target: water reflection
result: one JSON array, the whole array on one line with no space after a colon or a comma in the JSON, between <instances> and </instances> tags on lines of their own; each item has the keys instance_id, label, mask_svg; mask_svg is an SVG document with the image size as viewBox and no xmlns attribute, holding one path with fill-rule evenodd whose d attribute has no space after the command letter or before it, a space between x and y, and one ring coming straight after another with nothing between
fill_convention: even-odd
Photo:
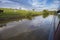
<instances>
[{"instance_id":1,"label":"water reflection","mask_svg":"<svg viewBox=\"0 0 60 40\"><path fill-rule=\"evenodd\" d=\"M6 24L0 24L0 27L6 26Z\"/></svg>"},{"instance_id":2,"label":"water reflection","mask_svg":"<svg viewBox=\"0 0 60 40\"><path fill-rule=\"evenodd\" d=\"M43 15L43 18L45 18L49 16L50 15Z\"/></svg>"},{"instance_id":3,"label":"water reflection","mask_svg":"<svg viewBox=\"0 0 60 40\"><path fill-rule=\"evenodd\" d=\"M60 15L58 15L58 16L60 20Z\"/></svg>"},{"instance_id":4,"label":"water reflection","mask_svg":"<svg viewBox=\"0 0 60 40\"><path fill-rule=\"evenodd\" d=\"M7 40L18 40L16 39L20 40L48 40L49 34L51 29L52 31L53 27L54 19L53 15L51 15L45 18L44 19L42 15L40 16L34 17L30 20L26 19L18 20L19 21L14 21L6 23L6 26L4 28L0 28L2 29L1 32L2 38L5 40L6 39ZM57 20L59 19L55 18L57 19L56 22L57 24ZM10 39L8 39L8 38L9 38ZM45 39L43 39L43 38L44 38Z\"/></svg>"},{"instance_id":5,"label":"water reflection","mask_svg":"<svg viewBox=\"0 0 60 40\"><path fill-rule=\"evenodd\" d=\"M24 19L32 20L34 18L30 16L30 17L25 18L21 18L13 19L1 20L0 21L0 25L2 25L9 22L14 21L18 21ZM42 15L44 19L45 18L49 16L50 15ZM40 16L41 16L41 15L40 14Z\"/></svg>"}]
</instances>

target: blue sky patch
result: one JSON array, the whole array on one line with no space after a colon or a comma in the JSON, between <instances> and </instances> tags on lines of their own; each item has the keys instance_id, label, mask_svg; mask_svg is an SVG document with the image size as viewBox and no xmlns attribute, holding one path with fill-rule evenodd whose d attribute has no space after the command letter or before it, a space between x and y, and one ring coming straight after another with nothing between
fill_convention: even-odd
<instances>
[{"instance_id":1,"label":"blue sky patch","mask_svg":"<svg viewBox=\"0 0 60 40\"><path fill-rule=\"evenodd\" d=\"M24 9L29 9L27 10L32 9L33 9L33 8L37 10L41 9L40 10L46 9L51 10L55 10L59 8L60 8L60 4L59 6L60 0L0 0L0 4L1 6L0 7L4 7L8 8L6 7L11 8L18 8L19 10L20 7Z\"/></svg>"}]
</instances>

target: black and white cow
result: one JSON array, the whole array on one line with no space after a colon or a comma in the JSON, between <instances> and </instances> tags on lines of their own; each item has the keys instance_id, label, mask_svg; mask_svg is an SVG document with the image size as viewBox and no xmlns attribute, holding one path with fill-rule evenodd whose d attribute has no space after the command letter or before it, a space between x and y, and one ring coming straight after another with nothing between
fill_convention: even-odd
<instances>
[{"instance_id":1,"label":"black and white cow","mask_svg":"<svg viewBox=\"0 0 60 40\"><path fill-rule=\"evenodd\" d=\"M0 13L3 13L3 10L0 10Z\"/></svg>"},{"instance_id":2,"label":"black and white cow","mask_svg":"<svg viewBox=\"0 0 60 40\"><path fill-rule=\"evenodd\" d=\"M57 13L60 13L60 10L58 10Z\"/></svg>"},{"instance_id":3,"label":"black and white cow","mask_svg":"<svg viewBox=\"0 0 60 40\"><path fill-rule=\"evenodd\" d=\"M60 10L57 11L58 15L60 15Z\"/></svg>"}]
</instances>

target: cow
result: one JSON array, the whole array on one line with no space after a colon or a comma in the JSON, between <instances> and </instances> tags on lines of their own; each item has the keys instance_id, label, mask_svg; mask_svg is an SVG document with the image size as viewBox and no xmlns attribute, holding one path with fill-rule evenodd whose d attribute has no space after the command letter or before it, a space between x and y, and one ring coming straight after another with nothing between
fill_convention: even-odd
<instances>
[{"instance_id":1,"label":"cow","mask_svg":"<svg viewBox=\"0 0 60 40\"><path fill-rule=\"evenodd\" d=\"M0 9L0 13L3 13L5 11L1 10Z\"/></svg>"},{"instance_id":2,"label":"cow","mask_svg":"<svg viewBox=\"0 0 60 40\"><path fill-rule=\"evenodd\" d=\"M60 10L58 10L57 13L60 13Z\"/></svg>"},{"instance_id":3,"label":"cow","mask_svg":"<svg viewBox=\"0 0 60 40\"><path fill-rule=\"evenodd\" d=\"M58 9L57 14L60 15L60 10L59 11Z\"/></svg>"}]
</instances>

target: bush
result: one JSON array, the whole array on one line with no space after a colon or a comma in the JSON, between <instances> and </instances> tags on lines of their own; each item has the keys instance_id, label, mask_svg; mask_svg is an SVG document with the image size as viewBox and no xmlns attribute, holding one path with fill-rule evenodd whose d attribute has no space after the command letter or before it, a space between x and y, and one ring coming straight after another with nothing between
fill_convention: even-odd
<instances>
[{"instance_id":1,"label":"bush","mask_svg":"<svg viewBox=\"0 0 60 40\"><path fill-rule=\"evenodd\" d=\"M43 16L44 18L48 16L49 14L50 13L46 10L43 10Z\"/></svg>"}]
</instances>

